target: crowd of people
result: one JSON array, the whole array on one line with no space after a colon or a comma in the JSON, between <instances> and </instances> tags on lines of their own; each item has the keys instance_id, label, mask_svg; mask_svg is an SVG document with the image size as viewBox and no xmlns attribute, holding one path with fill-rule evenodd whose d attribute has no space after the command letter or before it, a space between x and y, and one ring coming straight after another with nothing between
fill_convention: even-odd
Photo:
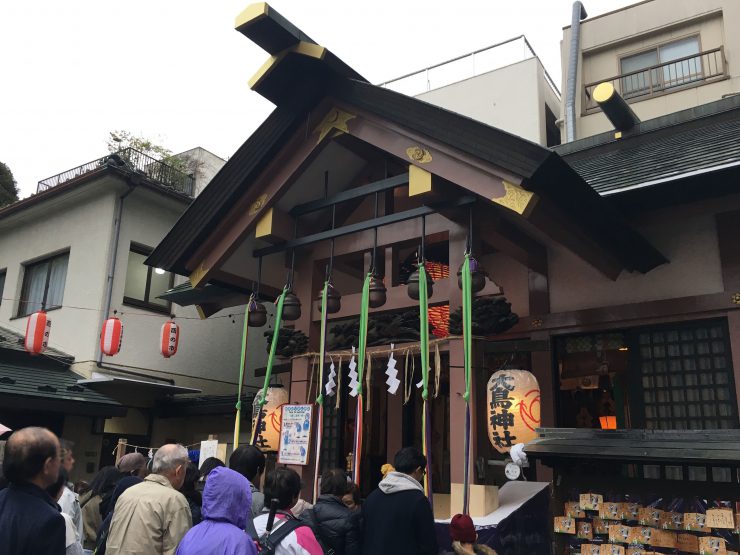
<instances>
[{"instance_id":1,"label":"crowd of people","mask_svg":"<svg viewBox=\"0 0 740 555\"><path fill-rule=\"evenodd\" d=\"M426 467L425 455L412 446L398 451L392 466L385 465L380 485L362 503L357 486L351 483L342 469L327 469L321 476L320 493L314 506L301 499L301 477L289 467L277 467L266 475L260 489L266 465L265 455L254 445L239 446L230 456L227 464L216 458L206 459L199 468L191 462L185 446L167 443L157 450L150 462L140 453L126 454L114 466L102 468L88 486L80 483L77 493L67 480L74 465L72 449L45 428L29 427L14 432L6 442L3 464L3 488L0 494L0 545L8 555L136 555L253 555L258 553L281 555L397 555L435 555L439 553L432 511L421 485ZM466 515L456 515L449 524L453 554L495 553L478 544L473 521Z\"/></svg>"}]
</instances>

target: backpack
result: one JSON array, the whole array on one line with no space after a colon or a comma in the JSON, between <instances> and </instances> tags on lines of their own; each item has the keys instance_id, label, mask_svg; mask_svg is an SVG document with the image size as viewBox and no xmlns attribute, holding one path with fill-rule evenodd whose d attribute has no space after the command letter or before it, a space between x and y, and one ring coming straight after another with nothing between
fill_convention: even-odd
<instances>
[{"instance_id":1,"label":"backpack","mask_svg":"<svg viewBox=\"0 0 740 555\"><path fill-rule=\"evenodd\" d=\"M263 534L261 537L257 535L252 519L247 518L246 532L253 540L260 554L265 555L274 555L280 543L293 531L302 526L308 526L310 525L296 518L291 514L284 512L279 513L284 516L281 525L275 528L273 532Z\"/></svg>"}]
</instances>

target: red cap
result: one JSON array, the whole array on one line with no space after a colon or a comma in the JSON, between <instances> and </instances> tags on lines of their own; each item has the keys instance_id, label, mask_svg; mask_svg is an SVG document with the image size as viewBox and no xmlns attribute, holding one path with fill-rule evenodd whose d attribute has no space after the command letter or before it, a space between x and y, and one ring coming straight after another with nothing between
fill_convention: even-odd
<instances>
[{"instance_id":1,"label":"red cap","mask_svg":"<svg viewBox=\"0 0 740 555\"><path fill-rule=\"evenodd\" d=\"M457 541L465 543L474 543L478 537L472 520L469 515L462 514L458 514L453 516L450 523L450 536L453 541Z\"/></svg>"}]
</instances>

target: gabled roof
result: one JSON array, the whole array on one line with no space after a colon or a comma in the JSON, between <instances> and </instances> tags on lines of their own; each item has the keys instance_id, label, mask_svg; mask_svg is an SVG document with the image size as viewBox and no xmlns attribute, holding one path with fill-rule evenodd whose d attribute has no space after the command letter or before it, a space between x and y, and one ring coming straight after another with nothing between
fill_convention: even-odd
<instances>
[{"instance_id":1,"label":"gabled roof","mask_svg":"<svg viewBox=\"0 0 740 555\"><path fill-rule=\"evenodd\" d=\"M260 71L253 89L277 103L277 108L226 164L184 214L147 260L147 264L187 275L194 269L185 267L194 250L205 241L239 198L243 196L261 172L300 127L324 115L311 112L321 101L338 102L343 108L358 110L490 164L522 179L521 187L548 200L562 213L584 227L583 233L606 249L625 270L645 272L665 262L665 258L640 235L628 226L619 214L596 194L580 177L551 150L494 127L414 98L370 84L327 55L316 56L292 51L299 32L291 25L282 29L279 17L273 17L267 25L263 19L273 12L269 6L250 14L245 21L263 22L263 28L255 42L265 46L271 33L275 33L284 50L277 54L273 50L278 47L270 43L270 71ZM237 21L237 28L249 37L250 24Z\"/></svg>"},{"instance_id":2,"label":"gabled roof","mask_svg":"<svg viewBox=\"0 0 740 555\"><path fill-rule=\"evenodd\" d=\"M555 151L561 154L566 162L583 177L586 182L602 195L610 195L634 190L684 178L728 168L740 163L740 94L722 100L639 123L631 132L620 139L614 139L614 132L604 133L555 147Z\"/></svg>"}]
</instances>

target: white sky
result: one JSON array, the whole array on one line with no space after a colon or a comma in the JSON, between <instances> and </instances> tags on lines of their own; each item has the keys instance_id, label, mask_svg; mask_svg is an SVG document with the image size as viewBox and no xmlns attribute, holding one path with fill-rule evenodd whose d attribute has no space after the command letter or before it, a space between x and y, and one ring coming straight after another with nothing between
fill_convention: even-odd
<instances>
[{"instance_id":1,"label":"white sky","mask_svg":"<svg viewBox=\"0 0 740 555\"><path fill-rule=\"evenodd\" d=\"M35 192L37 181L105 155L108 131L123 129L152 138L177 153L199 145L227 159L272 110L272 104L248 89L247 81L267 58L267 54L233 29L235 16L251 2L247 0L20 0L0 2L0 160L10 167L24 197ZM458 0L454 2L394 0L274 0L269 4L316 41L330 50L375 84L524 33L560 88L560 43L563 26L570 24L571 0ZM583 0L590 17L630 4L635 0Z\"/></svg>"}]
</instances>

